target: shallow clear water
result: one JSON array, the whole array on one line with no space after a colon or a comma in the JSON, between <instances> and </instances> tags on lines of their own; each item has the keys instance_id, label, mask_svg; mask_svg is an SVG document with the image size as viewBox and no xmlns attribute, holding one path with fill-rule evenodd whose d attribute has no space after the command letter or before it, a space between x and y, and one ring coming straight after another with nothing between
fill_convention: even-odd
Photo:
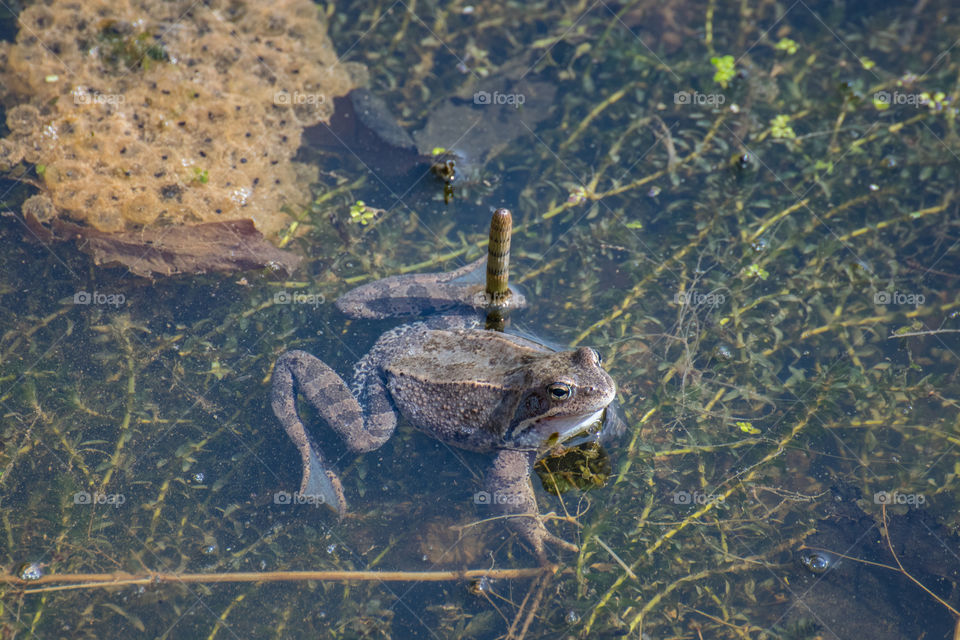
<instances>
[{"instance_id":1,"label":"shallow clear water","mask_svg":"<svg viewBox=\"0 0 960 640\"><path fill-rule=\"evenodd\" d=\"M277 355L290 348L306 349L345 374L390 322L347 321L329 302L355 284L406 271L451 269L481 255L491 209L507 205L515 218L513 277L535 304L512 320L515 327L558 345L593 345L618 385L630 433L609 447L614 468L606 488L554 497L537 488L541 511L578 514L577 523L552 523L550 529L582 546L581 554L553 553L562 571L541 585L527 578L493 580L478 596L467 582L305 582L144 585L25 594L5 585L0 624L5 636L296 637L494 638L525 633L525 637L769 638L952 637L958 603L958 312L956 66L948 52L960 33L948 3L877 6L866 3L541 4L352 4L333 13L329 32L346 59L369 65L372 89L410 133L423 129L448 101L461 109L464 132L503 103L478 176L444 201L443 185L421 165L399 176L374 170L351 153L306 148L302 156L323 169L318 195L365 177L366 181L316 205L294 246L308 261L288 282L268 273L149 281L92 265L82 252L28 240L17 214L0 217L0 409L0 555L11 574L24 562L42 563L47 573L416 570L535 568L534 556L498 522L473 499L488 458L448 448L403 425L381 450L356 457L304 411L342 473L352 514L340 522L315 506L277 503L299 485L299 458L269 410L267 379ZM551 103L514 107L526 81L553 88ZM349 209L358 200L385 211L366 227L350 220ZM272 304L279 290L313 293L316 305ZM25 189L0 181L0 202L15 212Z\"/></svg>"}]
</instances>

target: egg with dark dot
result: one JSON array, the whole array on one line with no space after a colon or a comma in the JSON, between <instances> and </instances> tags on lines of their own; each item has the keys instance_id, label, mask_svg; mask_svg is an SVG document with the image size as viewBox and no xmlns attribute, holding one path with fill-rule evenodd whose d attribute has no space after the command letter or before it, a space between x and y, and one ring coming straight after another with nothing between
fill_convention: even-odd
<instances>
[{"instance_id":1,"label":"egg with dark dot","mask_svg":"<svg viewBox=\"0 0 960 640\"><path fill-rule=\"evenodd\" d=\"M799 557L800 564L810 572L816 574L824 574L834 566L837 559L835 555L825 551L807 549L802 551Z\"/></svg>"}]
</instances>

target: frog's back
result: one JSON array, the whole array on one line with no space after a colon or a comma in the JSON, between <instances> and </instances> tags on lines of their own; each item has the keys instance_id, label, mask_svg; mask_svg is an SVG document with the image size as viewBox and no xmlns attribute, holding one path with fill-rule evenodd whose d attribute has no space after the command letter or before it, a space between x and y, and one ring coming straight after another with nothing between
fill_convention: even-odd
<instances>
[{"instance_id":1,"label":"frog's back","mask_svg":"<svg viewBox=\"0 0 960 640\"><path fill-rule=\"evenodd\" d=\"M391 396L402 414L416 427L449 444L479 451L488 451L496 448L508 427L522 392L529 385L528 364L550 350L534 342L517 336L482 330L430 330L423 333L417 343L392 356L383 368Z\"/></svg>"},{"instance_id":2,"label":"frog's back","mask_svg":"<svg viewBox=\"0 0 960 640\"><path fill-rule=\"evenodd\" d=\"M414 375L426 381L462 385L480 381L487 382L495 381L513 370L528 365L533 359L551 351L542 345L522 337L503 333L478 329L426 330L419 339L401 352L394 355L387 367L390 371Z\"/></svg>"}]
</instances>

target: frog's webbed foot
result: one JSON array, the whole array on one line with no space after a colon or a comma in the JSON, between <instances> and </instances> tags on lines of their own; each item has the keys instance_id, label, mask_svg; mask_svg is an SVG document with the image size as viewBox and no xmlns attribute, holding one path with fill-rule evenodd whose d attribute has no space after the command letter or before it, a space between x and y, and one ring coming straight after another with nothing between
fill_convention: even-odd
<instances>
[{"instance_id":1,"label":"frog's webbed foot","mask_svg":"<svg viewBox=\"0 0 960 640\"><path fill-rule=\"evenodd\" d=\"M380 412L365 424L364 416L359 404L341 378L322 361L304 351L291 351L284 354L277 360L272 379L272 409L301 455L302 467L301 497L308 496L321 501L341 515L346 511L347 506L341 482L332 465L324 459L320 449L308 434L296 410L297 390L301 392L326 422L346 440L348 447L355 451L367 451L378 447L391 435L396 422L393 412ZM386 393L377 387L370 390L374 395Z\"/></svg>"},{"instance_id":2,"label":"frog's webbed foot","mask_svg":"<svg viewBox=\"0 0 960 640\"><path fill-rule=\"evenodd\" d=\"M579 551L578 547L549 532L546 528L537 507L530 477L531 468L536 456L535 452L529 451L503 450L498 453L493 465L487 476L486 487L490 497L490 503L503 514L510 516L507 520L509 526L529 542L542 565L547 562L545 547L547 543L552 544L569 551Z\"/></svg>"},{"instance_id":3,"label":"frog's webbed foot","mask_svg":"<svg viewBox=\"0 0 960 640\"><path fill-rule=\"evenodd\" d=\"M302 449L299 445L302 461L302 479L299 491L301 497L308 496L321 501L341 516L347 511L347 505L345 496L339 476L323 459L319 449L308 436L307 440L308 446Z\"/></svg>"}]
</instances>

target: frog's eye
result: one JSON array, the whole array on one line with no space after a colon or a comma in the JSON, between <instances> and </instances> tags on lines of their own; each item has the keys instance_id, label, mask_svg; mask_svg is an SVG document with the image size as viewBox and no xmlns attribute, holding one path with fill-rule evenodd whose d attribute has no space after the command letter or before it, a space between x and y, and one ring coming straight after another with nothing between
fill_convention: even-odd
<instances>
[{"instance_id":1,"label":"frog's eye","mask_svg":"<svg viewBox=\"0 0 960 640\"><path fill-rule=\"evenodd\" d=\"M602 364L603 360L603 358L599 351L592 349L593 352L596 360L596 362L598 365Z\"/></svg>"},{"instance_id":2,"label":"frog's eye","mask_svg":"<svg viewBox=\"0 0 960 640\"><path fill-rule=\"evenodd\" d=\"M565 400L570 397L572 390L569 384L559 382L555 382L547 386L547 390L553 400Z\"/></svg>"}]
</instances>

